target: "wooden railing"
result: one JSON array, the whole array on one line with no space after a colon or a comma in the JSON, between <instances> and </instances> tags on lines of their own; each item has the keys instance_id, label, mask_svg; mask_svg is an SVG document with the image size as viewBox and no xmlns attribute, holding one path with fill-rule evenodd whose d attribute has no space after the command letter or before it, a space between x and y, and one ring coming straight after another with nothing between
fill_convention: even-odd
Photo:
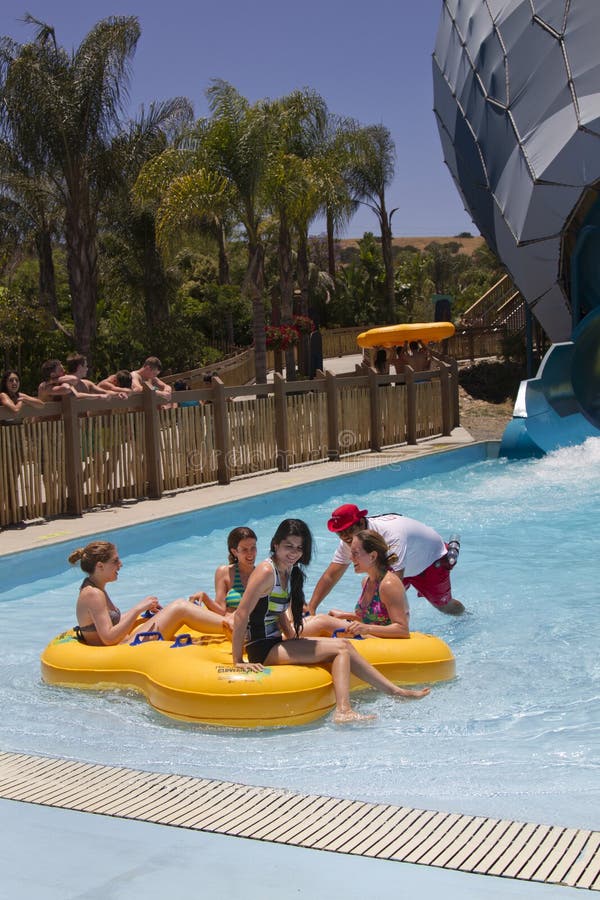
<instances>
[{"instance_id":1,"label":"wooden railing","mask_svg":"<svg viewBox=\"0 0 600 900\"><path fill-rule=\"evenodd\" d=\"M382 376L369 369L342 376L321 373L314 380L288 383L277 374L272 385L228 386L216 378L210 387L172 394L175 406L160 406L161 399L149 389L125 399L75 399L72 395L38 409L27 409L23 420L0 407L0 510L0 526L63 514L80 515L84 510L129 499L159 498L164 492L213 483L227 484L234 478L253 473L288 470L292 466L312 461L323 461L448 434L458 423L458 366L440 362L435 370L416 374L408 368L404 374Z\"/></svg>"},{"instance_id":2,"label":"wooden railing","mask_svg":"<svg viewBox=\"0 0 600 900\"><path fill-rule=\"evenodd\" d=\"M496 328L504 328L507 333L514 333L525 329L525 300L512 281L509 275L504 276L464 312L461 318L462 324L467 327Z\"/></svg>"},{"instance_id":3,"label":"wooden railing","mask_svg":"<svg viewBox=\"0 0 600 900\"><path fill-rule=\"evenodd\" d=\"M507 334L507 328L480 328L474 327L462 328L458 325L455 334L442 344L444 357L449 357L458 361L482 359L490 357L501 356L503 352L503 341Z\"/></svg>"},{"instance_id":4,"label":"wooden railing","mask_svg":"<svg viewBox=\"0 0 600 900\"><path fill-rule=\"evenodd\" d=\"M253 348L249 348L213 364L199 367L179 373L162 376L165 382L172 385L179 380L183 380L192 388L200 388L205 386L204 377L211 376L215 373L226 385L245 384L251 382L255 376L254 352Z\"/></svg>"},{"instance_id":5,"label":"wooden railing","mask_svg":"<svg viewBox=\"0 0 600 900\"><path fill-rule=\"evenodd\" d=\"M215 373L226 385L250 384L255 379L255 371L254 352L253 348L249 348L216 363L174 374L163 376L164 381L172 385L178 380L184 380L192 388L199 388L204 386L204 378ZM359 333L373 326L367 325L346 328L330 329L321 332L323 358L333 358L359 353L356 339ZM267 353L267 370L272 371L275 367L274 352L270 349Z\"/></svg>"}]
</instances>

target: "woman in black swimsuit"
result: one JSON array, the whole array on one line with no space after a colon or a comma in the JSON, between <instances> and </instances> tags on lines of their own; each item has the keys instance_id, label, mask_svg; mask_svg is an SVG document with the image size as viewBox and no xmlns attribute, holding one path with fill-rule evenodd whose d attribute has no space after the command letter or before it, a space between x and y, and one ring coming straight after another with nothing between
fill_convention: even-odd
<instances>
[{"instance_id":1,"label":"woman in black swimsuit","mask_svg":"<svg viewBox=\"0 0 600 900\"><path fill-rule=\"evenodd\" d=\"M127 641L135 631L158 631L166 641L172 639L181 627L187 627L208 633L223 634L223 617L182 599L175 600L162 609L156 596L147 596L124 614L112 603L106 591L106 585L117 580L122 564L114 544L106 541L95 541L74 551L69 557L70 564L79 564L87 576L81 584L76 607L77 622L76 631L78 638L84 643L96 646L108 646ZM144 612L151 612L153 616L140 625L138 620Z\"/></svg>"},{"instance_id":2,"label":"woman in black swimsuit","mask_svg":"<svg viewBox=\"0 0 600 900\"><path fill-rule=\"evenodd\" d=\"M331 671L336 701L334 721L340 723L371 718L360 714L352 709L349 698L351 674L381 691L393 696L419 698L429 693L429 689L417 690L403 689L388 680L359 654L349 640L334 638L301 638L305 573L303 567L309 564L312 554L312 535L306 523L297 519L287 519L280 524L271 542L271 557L258 565L250 577L240 604L234 615L232 643L234 665L253 671L260 671L269 666L286 664L305 665L322 665ZM248 662L243 662L243 645L246 634ZM291 604L292 623L285 612Z\"/></svg>"}]
</instances>

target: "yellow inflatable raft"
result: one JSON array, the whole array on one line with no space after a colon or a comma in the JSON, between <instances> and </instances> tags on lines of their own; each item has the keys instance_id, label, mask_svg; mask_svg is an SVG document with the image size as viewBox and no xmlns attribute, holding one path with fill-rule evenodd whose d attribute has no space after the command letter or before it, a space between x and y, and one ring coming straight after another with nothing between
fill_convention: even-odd
<instances>
[{"instance_id":1,"label":"yellow inflatable raft","mask_svg":"<svg viewBox=\"0 0 600 900\"><path fill-rule=\"evenodd\" d=\"M55 637L41 654L42 677L49 684L95 689L133 688L143 693L154 708L171 717L194 722L233 727L263 727L304 724L327 714L334 706L334 696L330 672L318 666L275 666L256 673L232 666L231 645L227 639L208 635L179 635L175 641L154 640L128 643L109 647L93 647L80 643L71 630ZM449 680L455 675L455 660L449 648L440 638L413 632L408 640L369 638L354 642L358 651L393 681L408 684ZM365 688L365 684L357 680L353 688Z\"/></svg>"},{"instance_id":2,"label":"yellow inflatable raft","mask_svg":"<svg viewBox=\"0 0 600 900\"><path fill-rule=\"evenodd\" d=\"M386 347L398 346L407 341L437 342L451 337L455 332L455 326L449 322L435 322L433 323L424 323L402 324L371 329L358 335L357 342L361 348Z\"/></svg>"}]
</instances>

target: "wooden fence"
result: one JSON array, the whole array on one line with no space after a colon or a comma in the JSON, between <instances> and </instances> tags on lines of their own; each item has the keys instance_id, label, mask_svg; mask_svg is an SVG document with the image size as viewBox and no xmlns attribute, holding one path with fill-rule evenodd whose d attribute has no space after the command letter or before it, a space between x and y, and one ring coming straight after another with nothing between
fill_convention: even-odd
<instances>
[{"instance_id":1,"label":"wooden fence","mask_svg":"<svg viewBox=\"0 0 600 900\"><path fill-rule=\"evenodd\" d=\"M287 471L292 466L312 461L325 461L447 434L458 424L458 366L441 362L430 372L382 376L369 369L337 376L320 373L316 379L288 383L277 374L272 385L227 386L216 377L210 387L172 394L175 405L165 407L150 389L125 399L79 399L69 396L38 409L28 409L23 420L0 407L0 510L0 526L64 514L78 515L94 506L115 504L127 499L159 498L164 492L213 483L227 484L235 477L274 470Z\"/></svg>"}]
</instances>

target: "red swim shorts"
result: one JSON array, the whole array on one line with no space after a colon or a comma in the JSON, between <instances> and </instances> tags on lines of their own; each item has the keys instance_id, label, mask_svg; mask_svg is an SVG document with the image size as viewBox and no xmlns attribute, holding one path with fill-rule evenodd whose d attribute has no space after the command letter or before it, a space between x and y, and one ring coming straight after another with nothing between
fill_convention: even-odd
<instances>
[{"instance_id":1,"label":"red swim shorts","mask_svg":"<svg viewBox=\"0 0 600 900\"><path fill-rule=\"evenodd\" d=\"M415 576L402 578L405 588L412 586L417 590L419 596L426 598L431 604L437 607L443 607L452 601L452 596L449 569L440 561L436 561L421 573Z\"/></svg>"}]
</instances>

